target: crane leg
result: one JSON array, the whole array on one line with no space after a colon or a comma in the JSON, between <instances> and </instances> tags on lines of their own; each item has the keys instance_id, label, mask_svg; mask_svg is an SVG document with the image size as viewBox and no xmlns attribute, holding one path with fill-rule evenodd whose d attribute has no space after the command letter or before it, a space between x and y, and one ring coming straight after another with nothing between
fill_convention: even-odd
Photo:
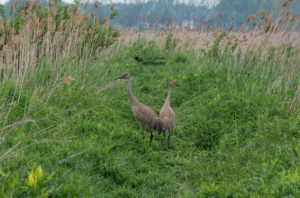
<instances>
[{"instance_id":1,"label":"crane leg","mask_svg":"<svg viewBox=\"0 0 300 198\"><path fill-rule=\"evenodd\" d=\"M145 139L145 134L143 128L142 131L143 139Z\"/></svg>"},{"instance_id":2,"label":"crane leg","mask_svg":"<svg viewBox=\"0 0 300 198\"><path fill-rule=\"evenodd\" d=\"M170 148L170 140L171 132L172 131L168 130L169 131L168 140L168 148Z\"/></svg>"},{"instance_id":3,"label":"crane leg","mask_svg":"<svg viewBox=\"0 0 300 198\"><path fill-rule=\"evenodd\" d=\"M150 146L153 138L152 130L150 130L151 135L150 138L150 142L149 144Z\"/></svg>"}]
</instances>

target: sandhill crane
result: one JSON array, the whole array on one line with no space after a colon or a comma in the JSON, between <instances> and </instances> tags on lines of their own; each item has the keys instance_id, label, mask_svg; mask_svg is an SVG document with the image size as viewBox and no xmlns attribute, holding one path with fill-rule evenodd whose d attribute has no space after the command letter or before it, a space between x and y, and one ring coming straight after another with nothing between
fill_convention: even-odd
<instances>
[{"instance_id":1,"label":"sandhill crane","mask_svg":"<svg viewBox=\"0 0 300 198\"><path fill-rule=\"evenodd\" d=\"M132 110L135 118L138 122L143 131L143 127L145 126L149 127L151 135L150 138L150 146L153 138L152 130L154 130L158 131L159 136L162 130L162 123L155 112L149 107L145 105L138 101L138 100L133 94L131 88L131 81L130 74L126 73L120 77L116 78L116 80L119 79L124 79L128 81L128 86L127 91L128 89L128 94ZM145 137L144 130L143 132L143 138Z\"/></svg>"},{"instance_id":2,"label":"sandhill crane","mask_svg":"<svg viewBox=\"0 0 300 198\"><path fill-rule=\"evenodd\" d=\"M163 129L164 136L166 131L169 131L168 140L168 147L170 143L171 130L172 131L174 125L175 119L175 114L173 110L170 105L170 103L171 91L173 87L180 86L180 85L173 82L170 82L168 86L168 94L164 104L161 110L160 111L159 119L162 121Z\"/></svg>"}]
</instances>

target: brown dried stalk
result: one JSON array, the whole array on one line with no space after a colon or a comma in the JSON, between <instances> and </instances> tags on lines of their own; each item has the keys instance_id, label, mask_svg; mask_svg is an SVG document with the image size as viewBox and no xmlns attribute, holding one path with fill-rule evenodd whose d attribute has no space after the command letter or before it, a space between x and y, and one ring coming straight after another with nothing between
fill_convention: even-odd
<instances>
[{"instance_id":1,"label":"brown dried stalk","mask_svg":"<svg viewBox=\"0 0 300 198\"><path fill-rule=\"evenodd\" d=\"M4 26L2 20L0 20L0 34L4 32L5 28L4 30ZM2 38L4 38L3 36Z\"/></svg>"},{"instance_id":2,"label":"brown dried stalk","mask_svg":"<svg viewBox=\"0 0 300 198\"><path fill-rule=\"evenodd\" d=\"M65 6L64 10L64 14L67 14L68 12L68 10L69 6L67 6L69 5Z\"/></svg>"},{"instance_id":3,"label":"brown dried stalk","mask_svg":"<svg viewBox=\"0 0 300 198\"><path fill-rule=\"evenodd\" d=\"M99 8L100 7L97 1L94 2L94 7L97 8Z\"/></svg>"},{"instance_id":4,"label":"brown dried stalk","mask_svg":"<svg viewBox=\"0 0 300 198\"><path fill-rule=\"evenodd\" d=\"M24 14L27 15L28 13L30 8L31 2L31 0L27 0L26 5L25 3Z\"/></svg>"},{"instance_id":5,"label":"brown dried stalk","mask_svg":"<svg viewBox=\"0 0 300 198\"><path fill-rule=\"evenodd\" d=\"M235 26L236 25L231 25L228 30L228 32L232 31L232 30Z\"/></svg>"},{"instance_id":6,"label":"brown dried stalk","mask_svg":"<svg viewBox=\"0 0 300 198\"><path fill-rule=\"evenodd\" d=\"M33 10L37 10L40 6L40 1L39 0L35 0L33 4L31 9Z\"/></svg>"},{"instance_id":7,"label":"brown dried stalk","mask_svg":"<svg viewBox=\"0 0 300 198\"><path fill-rule=\"evenodd\" d=\"M282 7L286 7L289 6L289 0L286 0L282 5Z\"/></svg>"},{"instance_id":8,"label":"brown dried stalk","mask_svg":"<svg viewBox=\"0 0 300 198\"><path fill-rule=\"evenodd\" d=\"M251 15L247 18L246 23L247 24L248 24L256 18L256 17L255 13L254 15Z\"/></svg>"},{"instance_id":9,"label":"brown dried stalk","mask_svg":"<svg viewBox=\"0 0 300 198\"><path fill-rule=\"evenodd\" d=\"M72 16L77 16L78 14L78 5L79 7L78 3L74 8L72 14Z\"/></svg>"},{"instance_id":10,"label":"brown dried stalk","mask_svg":"<svg viewBox=\"0 0 300 198\"><path fill-rule=\"evenodd\" d=\"M7 31L10 30L10 21L11 20L7 19L5 28Z\"/></svg>"},{"instance_id":11,"label":"brown dried stalk","mask_svg":"<svg viewBox=\"0 0 300 198\"><path fill-rule=\"evenodd\" d=\"M13 14L14 10L14 4L11 4L10 11L9 15L11 16Z\"/></svg>"},{"instance_id":12,"label":"brown dried stalk","mask_svg":"<svg viewBox=\"0 0 300 198\"><path fill-rule=\"evenodd\" d=\"M236 15L235 12L232 16L232 19L233 21Z\"/></svg>"},{"instance_id":13,"label":"brown dried stalk","mask_svg":"<svg viewBox=\"0 0 300 198\"><path fill-rule=\"evenodd\" d=\"M83 8L84 10L88 7L89 3L89 1L86 1Z\"/></svg>"},{"instance_id":14,"label":"brown dried stalk","mask_svg":"<svg viewBox=\"0 0 300 198\"><path fill-rule=\"evenodd\" d=\"M18 0L16 0L14 4L14 8L16 9L18 4Z\"/></svg>"},{"instance_id":15,"label":"brown dried stalk","mask_svg":"<svg viewBox=\"0 0 300 198\"><path fill-rule=\"evenodd\" d=\"M46 8L44 8L41 13L39 17L39 18L40 23L44 17L46 10Z\"/></svg>"},{"instance_id":16,"label":"brown dried stalk","mask_svg":"<svg viewBox=\"0 0 300 198\"><path fill-rule=\"evenodd\" d=\"M114 12L115 4L113 2L110 7L110 11L113 12Z\"/></svg>"},{"instance_id":17,"label":"brown dried stalk","mask_svg":"<svg viewBox=\"0 0 300 198\"><path fill-rule=\"evenodd\" d=\"M57 14L57 7L54 5L53 5L50 10L50 16L55 17Z\"/></svg>"}]
</instances>

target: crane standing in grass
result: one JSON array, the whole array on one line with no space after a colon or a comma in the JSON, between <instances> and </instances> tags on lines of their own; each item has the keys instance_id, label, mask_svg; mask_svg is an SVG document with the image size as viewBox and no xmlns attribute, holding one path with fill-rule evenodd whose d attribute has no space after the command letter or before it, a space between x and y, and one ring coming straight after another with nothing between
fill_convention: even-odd
<instances>
[{"instance_id":1,"label":"crane standing in grass","mask_svg":"<svg viewBox=\"0 0 300 198\"><path fill-rule=\"evenodd\" d=\"M171 91L173 87L180 86L180 85L173 82L171 82L168 86L168 94L164 104L161 110L160 109L160 114L159 118L162 122L164 136L167 130L168 132L169 130L168 141L168 146L169 148L171 132L173 129L174 124L175 120L175 114L173 110L170 105L170 103Z\"/></svg>"},{"instance_id":2,"label":"crane standing in grass","mask_svg":"<svg viewBox=\"0 0 300 198\"><path fill-rule=\"evenodd\" d=\"M151 135L150 138L150 146L153 138L152 130L154 130L158 131L159 136L162 131L162 123L155 112L149 107L145 105L138 101L138 100L133 94L131 88L131 81L130 74L126 73L120 77L116 78L116 80L119 79L124 79L128 81L128 86L127 91L128 89L128 94L132 110L135 118L138 122L141 128L143 129L144 125L145 126L149 127ZM143 132L143 137L145 137L144 130Z\"/></svg>"}]
</instances>

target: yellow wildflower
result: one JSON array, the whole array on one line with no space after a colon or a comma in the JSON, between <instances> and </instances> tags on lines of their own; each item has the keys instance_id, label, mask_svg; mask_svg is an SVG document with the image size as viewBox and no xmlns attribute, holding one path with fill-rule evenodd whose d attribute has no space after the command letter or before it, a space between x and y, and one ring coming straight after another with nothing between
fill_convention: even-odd
<instances>
[{"instance_id":1,"label":"yellow wildflower","mask_svg":"<svg viewBox=\"0 0 300 198\"><path fill-rule=\"evenodd\" d=\"M27 180L26 184L27 182L27 186L29 186L35 188L37 184L37 179L35 175L34 174L33 170L31 170L28 176Z\"/></svg>"},{"instance_id":2,"label":"yellow wildflower","mask_svg":"<svg viewBox=\"0 0 300 198\"><path fill-rule=\"evenodd\" d=\"M41 180L43 176L43 171L40 165L39 165L36 171L36 175L38 180Z\"/></svg>"}]
</instances>

